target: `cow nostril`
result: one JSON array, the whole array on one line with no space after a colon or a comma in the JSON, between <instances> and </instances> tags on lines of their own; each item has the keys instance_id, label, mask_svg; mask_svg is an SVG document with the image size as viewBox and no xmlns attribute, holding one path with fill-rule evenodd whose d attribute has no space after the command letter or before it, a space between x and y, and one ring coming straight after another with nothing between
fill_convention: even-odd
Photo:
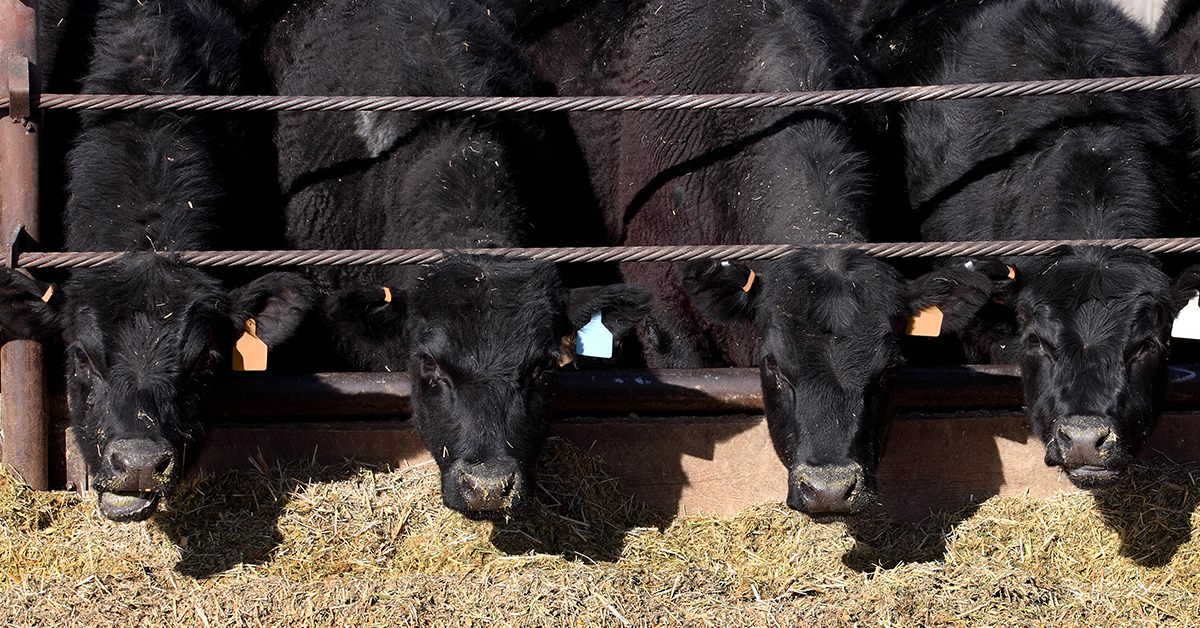
<instances>
[{"instance_id":1,"label":"cow nostril","mask_svg":"<svg viewBox=\"0 0 1200 628\"><path fill-rule=\"evenodd\" d=\"M167 453L163 458L154 468L154 474L161 476L165 476L170 471L173 461L171 456Z\"/></svg>"},{"instance_id":2,"label":"cow nostril","mask_svg":"<svg viewBox=\"0 0 1200 628\"><path fill-rule=\"evenodd\" d=\"M129 465L129 461L125 459L125 457L118 452L113 452L110 456L110 463L114 472L119 474L127 472Z\"/></svg>"}]
</instances>

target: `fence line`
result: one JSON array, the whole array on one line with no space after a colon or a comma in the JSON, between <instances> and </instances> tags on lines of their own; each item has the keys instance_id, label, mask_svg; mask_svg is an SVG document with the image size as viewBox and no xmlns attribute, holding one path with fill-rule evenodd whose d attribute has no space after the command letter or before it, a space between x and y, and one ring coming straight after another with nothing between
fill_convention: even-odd
<instances>
[{"instance_id":1,"label":"fence line","mask_svg":"<svg viewBox=\"0 0 1200 628\"><path fill-rule=\"evenodd\" d=\"M83 94L42 94L33 98L32 106L45 109L91 109L112 110L135 109L227 111L442 111L465 112L626 111L704 109L731 109L905 102L918 101L1150 91L1200 88L1200 74L1046 80L793 92L624 96L537 97L355 96L271 96ZM0 108L9 108L9 97L0 97Z\"/></svg>"},{"instance_id":2,"label":"fence line","mask_svg":"<svg viewBox=\"0 0 1200 628\"><path fill-rule=\"evenodd\" d=\"M682 261L705 259L736 261L776 259L803 248L853 250L879 258L900 258L974 256L1009 256L1046 254L1061 246L1135 247L1150 253L1191 253L1200 251L1200 237L1183 238L1139 238L1083 240L1032 240L953 242L855 243L822 243L799 245L702 245L601 247L438 249L296 250L234 251L167 251L154 253L197 266L360 266L432 264L454 254L482 255L561 262L621 262ZM16 266L24 268L76 268L101 266L113 262L128 254L123 252L64 252L60 253L19 253Z\"/></svg>"}]
</instances>

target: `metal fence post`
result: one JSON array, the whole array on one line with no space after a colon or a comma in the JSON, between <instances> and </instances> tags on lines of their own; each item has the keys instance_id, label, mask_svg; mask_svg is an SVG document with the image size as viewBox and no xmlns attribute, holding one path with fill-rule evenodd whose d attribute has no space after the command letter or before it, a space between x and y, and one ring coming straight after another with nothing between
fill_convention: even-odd
<instances>
[{"instance_id":1,"label":"metal fence post","mask_svg":"<svg viewBox=\"0 0 1200 628\"><path fill-rule=\"evenodd\" d=\"M0 91L8 92L11 99L10 109L0 121L0 236L8 243L21 228L36 241L39 237L38 186L38 116L30 101L39 91L37 67L36 0L0 0ZM44 351L42 343L28 340L12 340L0 347L0 429L3 433L0 448L4 466L14 472L35 490L49 489L48 466L48 426Z\"/></svg>"}]
</instances>

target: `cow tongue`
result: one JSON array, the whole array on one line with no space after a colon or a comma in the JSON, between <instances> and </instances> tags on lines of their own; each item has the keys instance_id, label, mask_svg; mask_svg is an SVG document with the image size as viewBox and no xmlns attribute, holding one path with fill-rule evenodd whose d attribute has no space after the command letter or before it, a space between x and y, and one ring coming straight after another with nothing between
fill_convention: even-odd
<instances>
[{"instance_id":1,"label":"cow tongue","mask_svg":"<svg viewBox=\"0 0 1200 628\"><path fill-rule=\"evenodd\" d=\"M99 496L99 504L104 515L113 521L135 521L144 519L153 514L159 496L154 492L136 493L124 493L102 492Z\"/></svg>"}]
</instances>

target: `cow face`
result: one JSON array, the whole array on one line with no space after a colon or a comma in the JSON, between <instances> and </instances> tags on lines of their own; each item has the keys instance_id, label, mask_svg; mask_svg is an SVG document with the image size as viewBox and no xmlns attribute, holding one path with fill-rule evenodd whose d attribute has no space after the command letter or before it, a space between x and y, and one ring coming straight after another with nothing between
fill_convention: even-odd
<instances>
[{"instance_id":1,"label":"cow face","mask_svg":"<svg viewBox=\"0 0 1200 628\"><path fill-rule=\"evenodd\" d=\"M143 520L153 514L160 499L170 494L180 477L188 451L195 451L204 434L199 411L204 388L227 356L235 329L249 316L256 317L259 337L270 347L293 330L311 301L311 290L303 279L284 273L271 274L235 292L232 299L215 279L199 269L185 267L151 254L135 254L103 268L76 270L60 294L43 304L56 310L66 351L67 396L72 426L102 512L113 521Z\"/></svg>"},{"instance_id":2,"label":"cow face","mask_svg":"<svg viewBox=\"0 0 1200 628\"><path fill-rule=\"evenodd\" d=\"M555 370L562 353L563 339L588 322L592 314L600 311L604 324L617 338L627 333L645 313L649 297L641 287L623 285L563 290L555 267L550 263L455 257L431 267L419 277L414 288L405 292L378 287L344 290L333 298L329 311L331 318L345 333L376 337L381 346L406 347L398 363L405 364L412 383L412 415L423 441L440 467L444 505L472 516L489 517L518 510L531 498L533 465L547 432L548 411L556 382Z\"/></svg>"},{"instance_id":3,"label":"cow face","mask_svg":"<svg viewBox=\"0 0 1200 628\"><path fill-rule=\"evenodd\" d=\"M751 320L760 333L759 360L766 418L776 452L789 470L788 506L820 520L833 520L857 513L876 501L875 473L890 396L900 361L898 329L904 314L900 276L885 263L851 252L802 250L766 265L761 276L748 285L750 270L742 266L703 262L688 264L683 269L683 285L703 314L719 321Z\"/></svg>"},{"instance_id":4,"label":"cow face","mask_svg":"<svg viewBox=\"0 0 1200 628\"><path fill-rule=\"evenodd\" d=\"M994 345L990 352L998 358L1016 361L1021 365L1026 408L1034 433L1046 444L1046 464L1063 467L1071 481L1082 488L1102 487L1118 477L1152 432L1163 405L1169 330L1177 309L1175 294L1155 258L1138 250L1091 247L1064 247L1045 257L1020 259L1007 278L983 270L996 264L987 260L957 262L912 284L916 286L931 277L960 276L953 281L958 291L980 293L945 306L947 318L964 321L964 328L978 330L974 337ZM1008 307L1011 320L988 323L994 333L985 333L978 321L967 322L973 312L971 303ZM983 282L961 280L964 270Z\"/></svg>"}]
</instances>

